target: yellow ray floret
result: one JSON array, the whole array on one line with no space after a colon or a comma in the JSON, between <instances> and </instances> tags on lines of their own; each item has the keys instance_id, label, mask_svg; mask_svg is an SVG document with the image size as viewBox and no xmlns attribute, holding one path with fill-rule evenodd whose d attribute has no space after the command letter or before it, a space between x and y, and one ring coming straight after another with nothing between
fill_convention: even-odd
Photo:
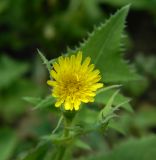
<instances>
[{"instance_id":1,"label":"yellow ray floret","mask_svg":"<svg viewBox=\"0 0 156 160\"><path fill-rule=\"evenodd\" d=\"M96 94L96 90L102 87L103 87L103 83L97 83L99 82L101 78L99 70L95 69L94 71L94 64L90 64L91 58L87 57L82 64L82 52L78 52L77 56L73 55L69 57L64 57L62 56L58 58L58 62L53 63L53 68L50 73L52 80L48 80L47 82L52 88L52 96L56 98L58 100L55 104L56 107L60 107L63 103L64 105L64 109L67 110L79 110L79 109L81 102L87 103L90 102L94 102L94 98Z\"/></svg>"}]
</instances>

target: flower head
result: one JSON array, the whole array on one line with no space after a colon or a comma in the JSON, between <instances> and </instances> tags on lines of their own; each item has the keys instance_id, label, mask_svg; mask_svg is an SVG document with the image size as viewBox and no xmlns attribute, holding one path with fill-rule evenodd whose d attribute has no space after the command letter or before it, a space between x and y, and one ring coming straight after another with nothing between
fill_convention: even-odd
<instances>
[{"instance_id":1,"label":"flower head","mask_svg":"<svg viewBox=\"0 0 156 160\"><path fill-rule=\"evenodd\" d=\"M78 54L76 55L72 55L69 57L65 57L61 56L58 58L58 62L53 63L53 68L50 73L52 80L47 81L48 85L52 86L53 87L52 92L52 96L56 98L57 98L57 102L55 104L56 107L60 107L63 103L64 105L64 109L67 110L78 110L80 106L81 102L87 103L89 102L93 102L96 94L96 90L104 86L103 85L102 83L98 83L101 78L99 70L94 70L94 64L90 64L90 57L86 58L82 64L82 52L78 52Z\"/></svg>"}]
</instances>

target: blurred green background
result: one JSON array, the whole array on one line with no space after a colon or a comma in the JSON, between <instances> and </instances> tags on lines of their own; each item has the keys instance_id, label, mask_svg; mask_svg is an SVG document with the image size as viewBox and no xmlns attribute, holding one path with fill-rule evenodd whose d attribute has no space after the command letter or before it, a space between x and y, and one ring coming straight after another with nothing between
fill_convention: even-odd
<instances>
[{"instance_id":1,"label":"blurred green background","mask_svg":"<svg viewBox=\"0 0 156 160\"><path fill-rule=\"evenodd\" d=\"M0 0L0 160L6 160L21 159L37 145L40 137L51 132L55 126L58 118L57 110L53 108L50 104L46 104L45 109L33 110L33 106L28 103L22 98L27 96L38 97L38 101L47 96L50 92L49 88L46 83L48 77L48 73L45 67L42 63L37 53L37 48L42 51L47 58L50 59L57 57L63 53L65 53L68 46L72 48L85 38L87 38L88 32L92 31L94 26L98 25L106 19L119 8L127 4L131 4L131 9L127 18L127 25L125 33L127 36L125 43L125 53L124 57L135 66L137 71L143 78L139 81L126 83L122 91L125 95L132 98L131 104L135 113L127 113L123 112L117 122L119 133L109 130L105 136L90 135L86 141L90 144L94 151L78 149L74 153L75 158L80 158L96 153L108 152L110 149L120 159L127 159L131 156L119 154L123 147L125 151L133 148L134 152L128 154L135 154L135 148L145 147L138 151L138 157L150 147L155 148L146 158L150 159L156 150L156 140L155 136L156 130L156 85L155 81L156 77L156 0L59 0ZM27 160L42 160L42 156L34 155L32 157L28 157ZM136 137L134 141L128 140L132 137ZM116 159L110 156L104 158L108 159ZM125 143L122 147L119 143ZM144 138L141 142L139 138ZM118 150L113 149L117 146Z\"/></svg>"}]
</instances>

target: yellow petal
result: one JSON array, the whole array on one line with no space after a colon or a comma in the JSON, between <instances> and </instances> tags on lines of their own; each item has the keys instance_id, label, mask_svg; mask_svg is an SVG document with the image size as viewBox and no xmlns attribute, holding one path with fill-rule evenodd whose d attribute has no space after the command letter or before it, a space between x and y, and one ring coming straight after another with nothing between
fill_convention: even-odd
<instances>
[{"instance_id":1,"label":"yellow petal","mask_svg":"<svg viewBox=\"0 0 156 160\"><path fill-rule=\"evenodd\" d=\"M63 102L62 100L58 100L55 104L55 107L60 107Z\"/></svg>"},{"instance_id":2,"label":"yellow petal","mask_svg":"<svg viewBox=\"0 0 156 160\"><path fill-rule=\"evenodd\" d=\"M58 72L60 68L58 64L59 63L54 62L53 66L56 72Z\"/></svg>"},{"instance_id":3,"label":"yellow petal","mask_svg":"<svg viewBox=\"0 0 156 160\"><path fill-rule=\"evenodd\" d=\"M88 66L91 60L90 56L89 58L88 56L83 63L82 65L82 69L87 69Z\"/></svg>"},{"instance_id":4,"label":"yellow petal","mask_svg":"<svg viewBox=\"0 0 156 160\"><path fill-rule=\"evenodd\" d=\"M96 94L95 93L91 91L88 91L84 93L85 95L90 96L95 96Z\"/></svg>"},{"instance_id":5,"label":"yellow petal","mask_svg":"<svg viewBox=\"0 0 156 160\"><path fill-rule=\"evenodd\" d=\"M79 109L81 102L78 100L77 99L74 103L74 108L75 110L79 110Z\"/></svg>"},{"instance_id":6,"label":"yellow petal","mask_svg":"<svg viewBox=\"0 0 156 160\"><path fill-rule=\"evenodd\" d=\"M103 83L97 83L93 85L92 84L91 89L92 91L96 91L98 89L103 87Z\"/></svg>"},{"instance_id":7,"label":"yellow petal","mask_svg":"<svg viewBox=\"0 0 156 160\"><path fill-rule=\"evenodd\" d=\"M92 97L90 97L89 100L89 102L94 102L96 100Z\"/></svg>"},{"instance_id":8,"label":"yellow petal","mask_svg":"<svg viewBox=\"0 0 156 160\"><path fill-rule=\"evenodd\" d=\"M73 107L72 106L70 102L66 100L64 105L65 109L65 110L69 110Z\"/></svg>"},{"instance_id":9,"label":"yellow petal","mask_svg":"<svg viewBox=\"0 0 156 160\"><path fill-rule=\"evenodd\" d=\"M57 80L57 73L53 70L51 70L50 74L52 78L55 78L53 79Z\"/></svg>"},{"instance_id":10,"label":"yellow petal","mask_svg":"<svg viewBox=\"0 0 156 160\"><path fill-rule=\"evenodd\" d=\"M89 99L85 97L81 97L81 101L85 103L88 103L89 101Z\"/></svg>"},{"instance_id":11,"label":"yellow petal","mask_svg":"<svg viewBox=\"0 0 156 160\"><path fill-rule=\"evenodd\" d=\"M81 64L82 58L82 52L80 50L77 55L77 60L76 61Z\"/></svg>"},{"instance_id":12,"label":"yellow petal","mask_svg":"<svg viewBox=\"0 0 156 160\"><path fill-rule=\"evenodd\" d=\"M90 72L94 69L95 65L93 64L91 64L88 68L88 72Z\"/></svg>"},{"instance_id":13,"label":"yellow petal","mask_svg":"<svg viewBox=\"0 0 156 160\"><path fill-rule=\"evenodd\" d=\"M60 56L58 59L59 65L61 66L63 64L64 60L63 56Z\"/></svg>"},{"instance_id":14,"label":"yellow petal","mask_svg":"<svg viewBox=\"0 0 156 160\"><path fill-rule=\"evenodd\" d=\"M47 83L49 86L56 86L57 82L56 84L56 81L48 80Z\"/></svg>"}]
</instances>

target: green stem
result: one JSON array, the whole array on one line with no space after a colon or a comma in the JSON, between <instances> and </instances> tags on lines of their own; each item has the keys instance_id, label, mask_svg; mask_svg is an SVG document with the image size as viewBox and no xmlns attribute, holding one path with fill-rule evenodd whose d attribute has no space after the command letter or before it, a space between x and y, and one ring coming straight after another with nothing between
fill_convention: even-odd
<instances>
[{"instance_id":1,"label":"green stem","mask_svg":"<svg viewBox=\"0 0 156 160\"><path fill-rule=\"evenodd\" d=\"M67 144L63 144L59 146L61 147L58 148L58 154L56 156L55 160L62 160L66 157L65 156L68 146L67 148ZM68 128L71 124L71 122L69 122L66 118L65 116L64 119L64 131L63 135L64 137L68 137L69 136L69 132Z\"/></svg>"},{"instance_id":2,"label":"green stem","mask_svg":"<svg viewBox=\"0 0 156 160\"><path fill-rule=\"evenodd\" d=\"M60 146L59 148L59 152L56 157L56 160L63 160L64 158L65 153L66 151L66 147L64 146Z\"/></svg>"}]
</instances>

